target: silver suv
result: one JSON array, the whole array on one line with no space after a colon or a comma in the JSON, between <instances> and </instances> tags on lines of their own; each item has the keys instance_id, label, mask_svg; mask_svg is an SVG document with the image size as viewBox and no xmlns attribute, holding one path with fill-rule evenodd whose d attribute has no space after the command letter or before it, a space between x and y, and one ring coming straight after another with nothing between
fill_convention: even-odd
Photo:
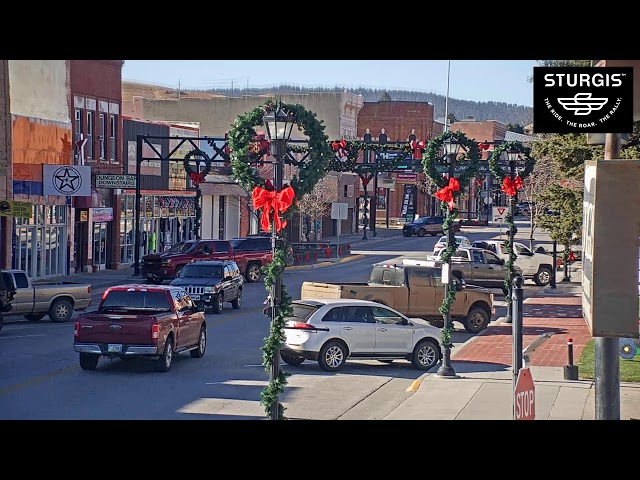
<instances>
[{"instance_id":1,"label":"silver suv","mask_svg":"<svg viewBox=\"0 0 640 480\"><path fill-rule=\"evenodd\" d=\"M374 359L388 364L397 359L407 359L419 370L428 370L437 364L441 358L439 342L442 330L418 319L411 319L391 308L376 302L353 299L314 299L293 301L293 315L288 318L284 331L286 340L281 349L281 359L289 365L299 365L306 360L317 361L323 370L333 372L343 367L346 359Z\"/></svg>"}]
</instances>

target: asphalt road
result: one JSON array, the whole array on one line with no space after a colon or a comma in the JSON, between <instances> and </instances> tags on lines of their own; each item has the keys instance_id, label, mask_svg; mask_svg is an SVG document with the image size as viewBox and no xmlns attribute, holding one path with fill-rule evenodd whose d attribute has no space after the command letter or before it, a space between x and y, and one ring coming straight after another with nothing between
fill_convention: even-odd
<instances>
[{"instance_id":1,"label":"asphalt road","mask_svg":"<svg viewBox=\"0 0 640 480\"><path fill-rule=\"evenodd\" d=\"M101 359L96 371L82 371L78 364L78 356L73 350L73 323L57 324L45 319L36 323L9 318L0 334L0 419L266 419L264 409L259 403L260 393L269 380L269 373L263 369L261 348L269 329L269 320L261 313L267 293L263 283L246 284L242 307L237 311L227 307L221 315L207 314L208 342L205 357L196 360L187 354L176 355L170 373L155 373L150 362L141 359L115 360ZM373 361L352 361L337 373L323 372L316 362L307 361L297 367L282 365L282 369L291 373L281 401L286 408L285 417L293 419L364 419L383 418L412 393L411 384L423 373L402 360L388 365ZM398 237L369 245L359 245L353 249L365 256L357 259L320 268L285 271L284 282L293 299L299 298L302 281L367 281L372 263L430 252L439 237L405 238L398 231ZM471 337L457 324L452 343L459 345ZM527 284L526 295L534 294L540 287ZM482 234L468 233L470 240L483 238ZM105 287L94 290L97 300ZM496 289L496 301L504 299ZM503 308L498 310L496 318L505 312Z\"/></svg>"}]
</instances>

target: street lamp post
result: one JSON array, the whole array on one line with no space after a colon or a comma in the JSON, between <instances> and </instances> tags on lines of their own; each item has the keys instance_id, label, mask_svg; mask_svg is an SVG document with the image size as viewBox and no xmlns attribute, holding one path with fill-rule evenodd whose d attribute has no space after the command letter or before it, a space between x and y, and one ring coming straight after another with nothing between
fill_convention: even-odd
<instances>
[{"instance_id":1,"label":"street lamp post","mask_svg":"<svg viewBox=\"0 0 640 480\"><path fill-rule=\"evenodd\" d=\"M509 176L513 184L517 175L516 164L519 157L519 153L517 149L512 147L506 152L509 165ZM514 217L517 194L517 188L514 196L508 196L508 206L509 208L508 213L512 223ZM508 233L509 249L512 253L514 248L515 226L512 225ZM509 301L505 323L512 323L512 313L511 304ZM513 278L509 278L509 286L506 297L511 300L513 289Z\"/></svg>"},{"instance_id":2,"label":"street lamp post","mask_svg":"<svg viewBox=\"0 0 640 480\"><path fill-rule=\"evenodd\" d=\"M451 343L448 335L446 335L447 341L443 343L443 358L441 366L437 369L437 375L443 377L455 377L456 373L450 361L450 357L451 353L450 348ZM448 179L454 178L456 158L460 147L459 143L451 139L444 140L444 148L448 163ZM446 248L448 248L455 243L455 236L452 224L447 230L447 237ZM448 333L451 323L451 316L449 310L444 316L444 331ZM444 283L444 299L448 298L449 289L451 288L451 279ZM447 273L451 271L451 257L446 259Z\"/></svg>"},{"instance_id":3,"label":"street lamp post","mask_svg":"<svg viewBox=\"0 0 640 480\"><path fill-rule=\"evenodd\" d=\"M264 114L263 120L267 131L267 136L270 142L270 152L273 157L273 180L275 192L280 192L283 187L283 159L287 152L287 143L290 139L292 128L296 121L295 116L290 112L284 112L279 104L277 109ZM271 321L273 322L277 314L277 310L281 300L281 288L282 282L281 275L277 275L271 287L270 297ZM273 353L271 360L271 383L280 376L280 348ZM275 259L278 246L278 238L274 220L271 229L271 238L272 255ZM280 420L279 412L280 408L277 397L271 408L271 420Z\"/></svg>"}]
</instances>

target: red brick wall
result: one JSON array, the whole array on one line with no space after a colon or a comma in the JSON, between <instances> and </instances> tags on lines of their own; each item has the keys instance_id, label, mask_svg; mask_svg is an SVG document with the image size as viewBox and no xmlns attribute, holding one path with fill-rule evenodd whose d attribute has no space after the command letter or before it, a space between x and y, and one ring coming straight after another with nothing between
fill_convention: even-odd
<instances>
[{"instance_id":1,"label":"red brick wall","mask_svg":"<svg viewBox=\"0 0 640 480\"><path fill-rule=\"evenodd\" d=\"M240 221L239 236L242 237L249 235L250 223L250 217L252 214L249 209L248 202L248 198L241 196L240 199Z\"/></svg>"},{"instance_id":2,"label":"red brick wall","mask_svg":"<svg viewBox=\"0 0 640 480\"><path fill-rule=\"evenodd\" d=\"M450 131L462 131L468 139L474 139L478 142L492 142L504 140L506 132L506 125L497 121L460 121L450 124ZM489 151L483 151L483 160L487 160L493 148L492 146Z\"/></svg>"},{"instance_id":3,"label":"red brick wall","mask_svg":"<svg viewBox=\"0 0 640 480\"><path fill-rule=\"evenodd\" d=\"M427 102L391 101L383 101L381 102L365 102L357 117L357 136L361 139L368 127L373 138L377 139L383 127L390 141L406 141L413 128L418 140L430 140L434 136L434 114L433 105Z\"/></svg>"},{"instance_id":4,"label":"red brick wall","mask_svg":"<svg viewBox=\"0 0 640 480\"><path fill-rule=\"evenodd\" d=\"M70 60L70 86L72 95L86 95L113 102L121 103L122 95L122 83L121 79L122 65L122 60Z\"/></svg>"}]
</instances>

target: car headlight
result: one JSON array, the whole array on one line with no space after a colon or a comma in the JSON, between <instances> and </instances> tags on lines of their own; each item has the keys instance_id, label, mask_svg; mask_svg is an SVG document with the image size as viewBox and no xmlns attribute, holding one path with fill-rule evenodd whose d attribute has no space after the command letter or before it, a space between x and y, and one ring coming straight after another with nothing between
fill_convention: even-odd
<instances>
[{"instance_id":1,"label":"car headlight","mask_svg":"<svg viewBox=\"0 0 640 480\"><path fill-rule=\"evenodd\" d=\"M214 291L214 287L209 286L204 288L204 293L213 293Z\"/></svg>"}]
</instances>

